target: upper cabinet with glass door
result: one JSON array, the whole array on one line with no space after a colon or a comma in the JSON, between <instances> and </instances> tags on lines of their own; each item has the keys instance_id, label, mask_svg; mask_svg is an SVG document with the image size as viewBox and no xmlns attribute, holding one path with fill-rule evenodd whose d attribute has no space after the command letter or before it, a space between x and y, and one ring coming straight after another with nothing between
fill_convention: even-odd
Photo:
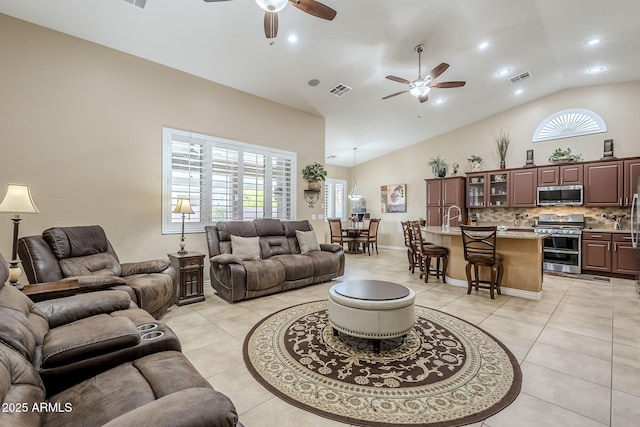
<instances>
[{"instance_id":1,"label":"upper cabinet with glass door","mask_svg":"<svg viewBox=\"0 0 640 427\"><path fill-rule=\"evenodd\" d=\"M509 207L509 193L508 178L509 172L502 170L501 171L474 173L467 174L467 207L472 208L501 207Z\"/></svg>"}]
</instances>

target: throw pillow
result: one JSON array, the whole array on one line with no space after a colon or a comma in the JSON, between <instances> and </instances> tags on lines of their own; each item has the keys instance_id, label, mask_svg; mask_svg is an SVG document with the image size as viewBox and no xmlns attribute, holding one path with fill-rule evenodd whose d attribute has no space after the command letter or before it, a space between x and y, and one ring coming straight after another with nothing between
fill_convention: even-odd
<instances>
[{"instance_id":1,"label":"throw pillow","mask_svg":"<svg viewBox=\"0 0 640 427\"><path fill-rule=\"evenodd\" d=\"M231 234L232 254L239 256L243 260L257 260L261 259L260 250L259 237L254 237L246 238L238 236L232 235Z\"/></svg>"},{"instance_id":2,"label":"throw pillow","mask_svg":"<svg viewBox=\"0 0 640 427\"><path fill-rule=\"evenodd\" d=\"M313 251L319 251L320 247L316 235L314 231L302 231L296 230L296 236L302 254Z\"/></svg>"}]
</instances>

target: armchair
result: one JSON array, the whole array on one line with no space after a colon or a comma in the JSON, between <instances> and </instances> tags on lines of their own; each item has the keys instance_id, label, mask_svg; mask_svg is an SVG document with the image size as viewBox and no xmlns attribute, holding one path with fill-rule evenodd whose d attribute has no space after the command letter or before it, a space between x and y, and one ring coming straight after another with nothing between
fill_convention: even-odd
<instances>
[{"instance_id":1,"label":"armchair","mask_svg":"<svg viewBox=\"0 0 640 427\"><path fill-rule=\"evenodd\" d=\"M79 291L84 292L106 289L117 289L126 291L137 305L150 313L153 317L158 318L175 302L176 294L177 272L170 264L169 260L156 260L121 264L102 227L101 226L56 227L45 230L41 236L28 236L18 240L18 252L26 275L30 283L53 282L68 278L78 279Z\"/></svg>"}]
</instances>

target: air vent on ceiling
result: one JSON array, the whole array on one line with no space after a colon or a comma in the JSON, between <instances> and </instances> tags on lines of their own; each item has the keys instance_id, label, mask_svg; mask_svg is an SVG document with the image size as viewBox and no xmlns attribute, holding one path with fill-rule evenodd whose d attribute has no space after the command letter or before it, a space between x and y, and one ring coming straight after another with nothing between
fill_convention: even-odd
<instances>
[{"instance_id":1,"label":"air vent on ceiling","mask_svg":"<svg viewBox=\"0 0 640 427\"><path fill-rule=\"evenodd\" d=\"M528 71L527 71L509 78L510 82L514 84L530 78L531 76L530 72Z\"/></svg>"},{"instance_id":2,"label":"air vent on ceiling","mask_svg":"<svg viewBox=\"0 0 640 427\"><path fill-rule=\"evenodd\" d=\"M343 84L338 84L328 91L336 97L340 97L352 90L352 88Z\"/></svg>"},{"instance_id":3,"label":"air vent on ceiling","mask_svg":"<svg viewBox=\"0 0 640 427\"><path fill-rule=\"evenodd\" d=\"M146 6L147 0L125 0L126 2L134 5L142 9Z\"/></svg>"}]
</instances>

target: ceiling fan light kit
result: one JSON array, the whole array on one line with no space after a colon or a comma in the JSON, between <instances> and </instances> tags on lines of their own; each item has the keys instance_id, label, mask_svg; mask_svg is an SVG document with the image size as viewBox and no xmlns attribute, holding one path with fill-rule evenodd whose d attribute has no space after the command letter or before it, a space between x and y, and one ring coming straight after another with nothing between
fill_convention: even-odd
<instances>
[{"instance_id":1,"label":"ceiling fan light kit","mask_svg":"<svg viewBox=\"0 0 640 427\"><path fill-rule=\"evenodd\" d=\"M432 81L446 71L449 67L447 63L442 63L436 67L423 78L421 70L421 54L424 49L425 44L419 44L413 49L418 53L419 59L419 74L418 78L412 81L399 77L391 75L386 76L387 79L404 84L409 85L409 89L386 96L381 99L385 100L407 92L411 95L418 99L421 104L428 100L428 95L432 88L451 88L464 86L467 82L461 81L437 83L433 84Z\"/></svg>"},{"instance_id":2,"label":"ceiling fan light kit","mask_svg":"<svg viewBox=\"0 0 640 427\"><path fill-rule=\"evenodd\" d=\"M282 10L287 4L289 0L255 0L259 7L268 12L278 12Z\"/></svg>"},{"instance_id":3,"label":"ceiling fan light kit","mask_svg":"<svg viewBox=\"0 0 640 427\"><path fill-rule=\"evenodd\" d=\"M316 17L330 21L334 19L337 13L335 10L315 0L255 0L256 4L265 11L264 24L265 35L267 39L272 39L277 36L278 26L278 17L277 13L283 9L289 3L296 8L306 13ZM203 0L206 2L221 2L230 0Z\"/></svg>"}]
</instances>

